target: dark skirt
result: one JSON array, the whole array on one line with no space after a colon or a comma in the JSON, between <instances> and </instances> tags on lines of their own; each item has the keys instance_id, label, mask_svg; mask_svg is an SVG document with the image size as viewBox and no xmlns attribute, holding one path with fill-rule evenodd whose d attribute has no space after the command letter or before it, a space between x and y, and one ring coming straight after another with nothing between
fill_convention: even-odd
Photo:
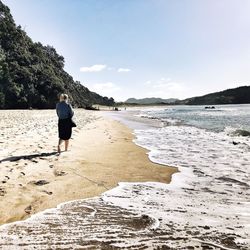
<instances>
[{"instance_id":1,"label":"dark skirt","mask_svg":"<svg viewBox=\"0 0 250 250\"><path fill-rule=\"evenodd\" d=\"M71 137L72 133L72 129L71 120L69 119L59 119L58 125L59 137L60 139L65 140L69 140Z\"/></svg>"}]
</instances>

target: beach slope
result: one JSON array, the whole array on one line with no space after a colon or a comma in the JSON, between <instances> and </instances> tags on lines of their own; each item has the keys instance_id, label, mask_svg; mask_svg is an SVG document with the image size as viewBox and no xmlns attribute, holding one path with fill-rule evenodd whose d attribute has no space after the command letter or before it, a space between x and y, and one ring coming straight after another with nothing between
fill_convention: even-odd
<instances>
[{"instance_id":1,"label":"beach slope","mask_svg":"<svg viewBox=\"0 0 250 250\"><path fill-rule=\"evenodd\" d=\"M57 121L53 110L33 111L0 111L3 118L0 122L2 134L0 154L1 166L0 179L0 194L1 198L0 209L0 224L11 222L24 219L37 212L54 207L63 202L96 196L115 187L120 182L143 182L147 181L169 183L172 175L177 169L152 163L147 156L147 151L133 143L134 137L131 130L119 122L107 118L101 114L92 111L76 110L76 120L78 127L74 130L69 152L63 152L59 157L55 154L57 139Z\"/></svg>"}]
</instances>

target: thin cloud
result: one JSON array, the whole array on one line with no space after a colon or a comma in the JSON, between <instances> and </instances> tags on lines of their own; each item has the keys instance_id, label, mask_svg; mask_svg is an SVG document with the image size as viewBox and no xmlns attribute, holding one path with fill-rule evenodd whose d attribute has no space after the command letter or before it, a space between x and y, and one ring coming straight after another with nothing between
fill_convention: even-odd
<instances>
[{"instance_id":1,"label":"thin cloud","mask_svg":"<svg viewBox=\"0 0 250 250\"><path fill-rule=\"evenodd\" d=\"M132 69L124 68L120 68L116 71L120 73L123 72L130 72L131 70Z\"/></svg>"},{"instance_id":2,"label":"thin cloud","mask_svg":"<svg viewBox=\"0 0 250 250\"><path fill-rule=\"evenodd\" d=\"M106 96L110 96L112 95L121 89L121 88L114 83L112 82L106 82L102 83L98 83L92 84L90 88L91 88L91 90L98 93Z\"/></svg>"},{"instance_id":3,"label":"thin cloud","mask_svg":"<svg viewBox=\"0 0 250 250\"><path fill-rule=\"evenodd\" d=\"M149 80L145 82L144 85L150 85L152 82Z\"/></svg>"},{"instance_id":4,"label":"thin cloud","mask_svg":"<svg viewBox=\"0 0 250 250\"><path fill-rule=\"evenodd\" d=\"M80 70L82 72L98 72L102 71L107 68L107 65L103 64L98 64L88 67L81 67Z\"/></svg>"},{"instance_id":5,"label":"thin cloud","mask_svg":"<svg viewBox=\"0 0 250 250\"><path fill-rule=\"evenodd\" d=\"M148 96L160 97L165 98L177 98L175 97L184 98L185 96L186 88L185 88L183 83L179 82L172 81L172 79L170 78L163 78L163 77L159 80L155 82L153 81L147 81L145 85L146 87L147 85L148 92L145 94Z\"/></svg>"}]
</instances>

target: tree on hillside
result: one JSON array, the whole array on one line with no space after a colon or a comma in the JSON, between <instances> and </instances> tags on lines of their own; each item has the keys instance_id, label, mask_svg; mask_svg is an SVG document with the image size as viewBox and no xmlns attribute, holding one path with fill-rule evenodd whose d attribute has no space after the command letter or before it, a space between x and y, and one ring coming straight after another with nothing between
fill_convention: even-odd
<instances>
[{"instance_id":1,"label":"tree on hillside","mask_svg":"<svg viewBox=\"0 0 250 250\"><path fill-rule=\"evenodd\" d=\"M0 0L0 108L27 108L31 107L38 108L54 108L59 93L65 92L69 94L73 105L80 107L85 107L95 103L107 105L114 102L114 99L104 98L97 94L90 91L79 83L74 81L72 77L64 70L64 57L58 54L55 48L49 45L45 46L39 42L35 44L22 28L21 26L16 26L8 7L3 4Z\"/></svg>"}]
</instances>

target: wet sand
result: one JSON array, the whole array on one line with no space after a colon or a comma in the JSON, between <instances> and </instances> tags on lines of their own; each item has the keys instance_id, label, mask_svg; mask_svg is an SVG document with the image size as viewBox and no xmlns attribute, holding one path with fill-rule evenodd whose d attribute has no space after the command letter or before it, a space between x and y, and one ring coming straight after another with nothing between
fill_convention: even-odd
<instances>
[{"instance_id":1,"label":"wet sand","mask_svg":"<svg viewBox=\"0 0 250 250\"><path fill-rule=\"evenodd\" d=\"M166 183L170 182L172 174L176 172L176 168L167 167L152 163L148 158L146 150L134 144L132 131L118 121L114 121L103 116L101 112L97 112L81 110L76 110L76 122L78 127L74 130L69 152L63 152L60 156L56 155L57 135L57 121L54 110L32 111L0 111L1 118L0 125L1 130L0 145L0 194L1 198L0 209L0 224L11 222L24 219L31 215L48 208L52 208L63 202L96 196L116 186L120 182L136 182L153 181Z\"/></svg>"}]
</instances>

